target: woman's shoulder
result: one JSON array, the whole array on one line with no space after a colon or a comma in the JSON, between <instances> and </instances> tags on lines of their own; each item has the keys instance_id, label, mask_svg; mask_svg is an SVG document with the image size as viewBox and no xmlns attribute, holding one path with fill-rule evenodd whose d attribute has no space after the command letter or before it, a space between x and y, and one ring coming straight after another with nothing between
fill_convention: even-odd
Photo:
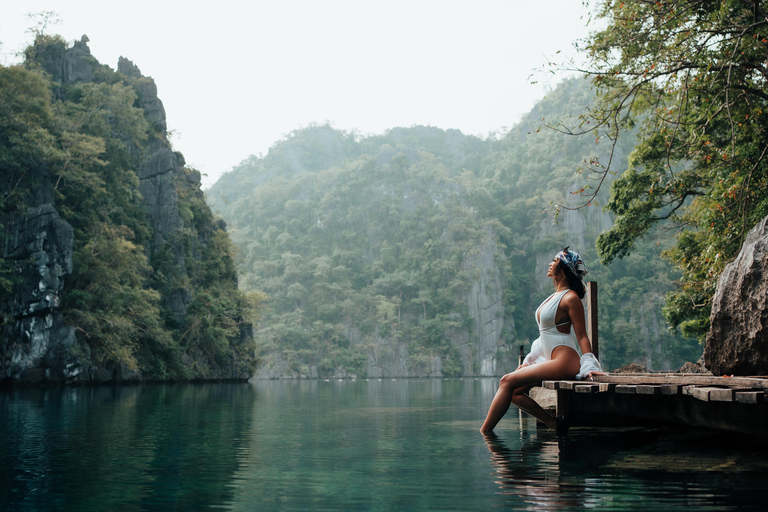
<instances>
[{"instance_id":1,"label":"woman's shoulder","mask_svg":"<svg viewBox=\"0 0 768 512\"><path fill-rule=\"evenodd\" d=\"M561 304L563 304L567 306L580 307L583 309L583 305L581 299L577 293L577 292L571 289L571 290L566 291L561 300Z\"/></svg>"}]
</instances>

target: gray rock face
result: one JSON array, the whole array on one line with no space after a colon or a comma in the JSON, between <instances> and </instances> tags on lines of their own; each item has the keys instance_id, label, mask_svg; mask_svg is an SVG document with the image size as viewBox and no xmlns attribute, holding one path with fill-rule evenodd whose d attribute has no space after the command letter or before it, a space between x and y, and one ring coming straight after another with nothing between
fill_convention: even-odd
<instances>
[{"instance_id":1,"label":"gray rock face","mask_svg":"<svg viewBox=\"0 0 768 512\"><path fill-rule=\"evenodd\" d=\"M144 77L139 69L133 62L126 58L121 56L118 61L117 71L127 77L136 79L134 85L138 96L137 101L137 106L145 111L146 118L155 129L161 133L165 134L167 128L166 115L162 101L158 98L157 87L154 81L151 77Z\"/></svg>"},{"instance_id":2,"label":"gray rock face","mask_svg":"<svg viewBox=\"0 0 768 512\"><path fill-rule=\"evenodd\" d=\"M94 68L96 61L92 56L89 47L87 46L88 38L84 34L80 41L75 42L72 48L70 48L59 58L52 59L48 64L44 66L46 71L50 73L53 81L62 83L91 82L94 77Z\"/></svg>"},{"instance_id":3,"label":"gray rock face","mask_svg":"<svg viewBox=\"0 0 768 512\"><path fill-rule=\"evenodd\" d=\"M78 341L74 327L65 325L60 307L65 280L72 271L73 243L73 228L55 211L53 189L46 169L30 169L29 181L34 183L26 202L30 208L6 215L0 219L4 234L0 239L1 256L14 265L16 282L7 302L2 308L5 315L0 342L0 380L27 383L46 382L69 383L82 381L95 382L110 382L141 379L140 375L119 364L109 364L104 368L97 368L90 363L90 349L84 341ZM158 98L156 85L151 78L142 76L140 70L129 60L121 57L118 67L120 72L137 92L136 106L144 109L146 118L158 133L142 148L132 148L137 160L137 171L140 181L139 189L154 236L147 249L148 255L171 240L176 230L184 226L178 210L177 180L182 179L199 186L200 173L183 173L185 163L181 154L173 151L166 137L166 119L162 102ZM68 84L78 82L92 82L100 64L91 56L87 36L68 48L52 47L36 57L55 83ZM191 293L184 288L167 293L166 302L176 319L184 321ZM185 272L184 247L178 242L171 249L175 265Z\"/></svg>"},{"instance_id":4,"label":"gray rock face","mask_svg":"<svg viewBox=\"0 0 768 512\"><path fill-rule=\"evenodd\" d=\"M718 282L710 318L711 328L707 335L704 356L706 366L716 375L768 375L768 216L749 232L737 258L726 267Z\"/></svg>"},{"instance_id":5,"label":"gray rock face","mask_svg":"<svg viewBox=\"0 0 768 512\"><path fill-rule=\"evenodd\" d=\"M499 251L489 230L485 243L472 254L468 255L464 263L464 267L474 279L464 298L468 305L469 315L473 320L473 343L467 343L459 347L462 358L462 365L466 373L481 376L494 376L504 372L505 368L510 366L514 358L511 343L502 343L502 333L505 328L505 319L508 324L507 328L513 331L514 321L512 317L504 318L503 295L504 285L499 267L494 260ZM501 355L502 361L497 360Z\"/></svg>"},{"instance_id":6,"label":"gray rock face","mask_svg":"<svg viewBox=\"0 0 768 512\"><path fill-rule=\"evenodd\" d=\"M64 284L63 279L72 272L73 228L61 219L51 204L44 204L22 212L12 213L2 220L6 232L2 252L4 258L15 263L17 280L10 301L4 308L14 320L3 327L0 367L0 380L42 382L46 381L69 382L87 379L92 369L88 362L89 350L87 346L78 342L75 337L74 328L64 325L60 309L60 301Z\"/></svg>"},{"instance_id":7,"label":"gray rock face","mask_svg":"<svg viewBox=\"0 0 768 512\"><path fill-rule=\"evenodd\" d=\"M157 94L157 88L151 77L144 77L138 67L127 58L119 57L118 71L130 81L138 95L136 106L145 110L146 118L159 133L159 137L152 138L143 149L136 151L142 156L137 172L140 182L139 190L143 197L142 204L146 209L149 222L153 229L153 238L148 251L148 256L171 239L173 232L184 225L178 210L178 195L175 180L183 178L184 160L180 153L173 151L166 137L166 114L162 103ZM47 61L45 68L55 80L64 83L93 80L93 67L100 64L91 56L87 35L57 58ZM177 320L183 321L186 315L189 294L185 289L170 292L167 303ZM173 247L174 261L181 269L185 269L183 246Z\"/></svg>"}]
</instances>

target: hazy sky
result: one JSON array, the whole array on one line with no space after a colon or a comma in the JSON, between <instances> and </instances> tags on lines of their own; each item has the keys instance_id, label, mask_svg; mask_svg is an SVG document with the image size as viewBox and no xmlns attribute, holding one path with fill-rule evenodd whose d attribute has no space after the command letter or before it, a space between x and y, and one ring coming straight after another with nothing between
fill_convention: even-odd
<instances>
[{"instance_id":1,"label":"hazy sky","mask_svg":"<svg viewBox=\"0 0 768 512\"><path fill-rule=\"evenodd\" d=\"M131 59L145 75L153 77L165 107L173 146L184 154L188 164L204 172L204 188L251 154L266 154L269 147L293 130L314 123L330 122L335 128L375 135L395 126L429 125L481 136L513 126L562 76L550 78L549 72L528 77L552 58L573 53L572 43L588 34L586 11L580 0L551 0L543 3L518 0L271 0L194 2L133 0L122 3L85 0L1 0L0 11L0 64L20 62L17 53L31 42L29 12L55 11L62 22L45 30L73 41L87 33L92 54L102 63L116 69L119 55Z\"/></svg>"}]
</instances>

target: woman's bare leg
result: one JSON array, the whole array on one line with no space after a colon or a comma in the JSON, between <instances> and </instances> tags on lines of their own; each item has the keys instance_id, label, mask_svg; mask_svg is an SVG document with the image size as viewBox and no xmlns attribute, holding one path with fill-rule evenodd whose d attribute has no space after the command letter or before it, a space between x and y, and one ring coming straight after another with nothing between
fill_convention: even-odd
<instances>
[{"instance_id":1,"label":"woman's bare leg","mask_svg":"<svg viewBox=\"0 0 768 512\"><path fill-rule=\"evenodd\" d=\"M523 411L533 416L549 427L554 429L556 426L555 418L552 416L534 400L524 393L517 393L517 389L513 394L512 401L513 404Z\"/></svg>"},{"instance_id":2,"label":"woman's bare leg","mask_svg":"<svg viewBox=\"0 0 768 512\"><path fill-rule=\"evenodd\" d=\"M572 354L557 350L562 347L557 347L553 353L554 358L552 360L525 367L503 376L484 423L480 430L484 432L492 431L507 411L512 401L516 389L529 387L537 384L546 379L561 379L576 375L579 370L579 359L577 353L568 347ZM525 395L518 395L526 398L516 398L515 404L531 414L554 429L554 419L533 400Z\"/></svg>"}]
</instances>

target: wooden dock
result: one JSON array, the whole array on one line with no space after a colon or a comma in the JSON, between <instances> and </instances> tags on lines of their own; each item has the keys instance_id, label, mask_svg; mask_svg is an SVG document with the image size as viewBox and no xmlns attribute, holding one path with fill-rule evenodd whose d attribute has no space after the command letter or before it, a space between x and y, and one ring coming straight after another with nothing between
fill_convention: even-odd
<instances>
[{"instance_id":1,"label":"wooden dock","mask_svg":"<svg viewBox=\"0 0 768 512\"><path fill-rule=\"evenodd\" d=\"M711 375L650 373L646 374L618 374L603 376L596 376L594 381L543 381L542 386L557 393L557 415L567 414L573 426L611 426L672 425L714 429L768 437L768 377L716 377Z\"/></svg>"}]
</instances>

